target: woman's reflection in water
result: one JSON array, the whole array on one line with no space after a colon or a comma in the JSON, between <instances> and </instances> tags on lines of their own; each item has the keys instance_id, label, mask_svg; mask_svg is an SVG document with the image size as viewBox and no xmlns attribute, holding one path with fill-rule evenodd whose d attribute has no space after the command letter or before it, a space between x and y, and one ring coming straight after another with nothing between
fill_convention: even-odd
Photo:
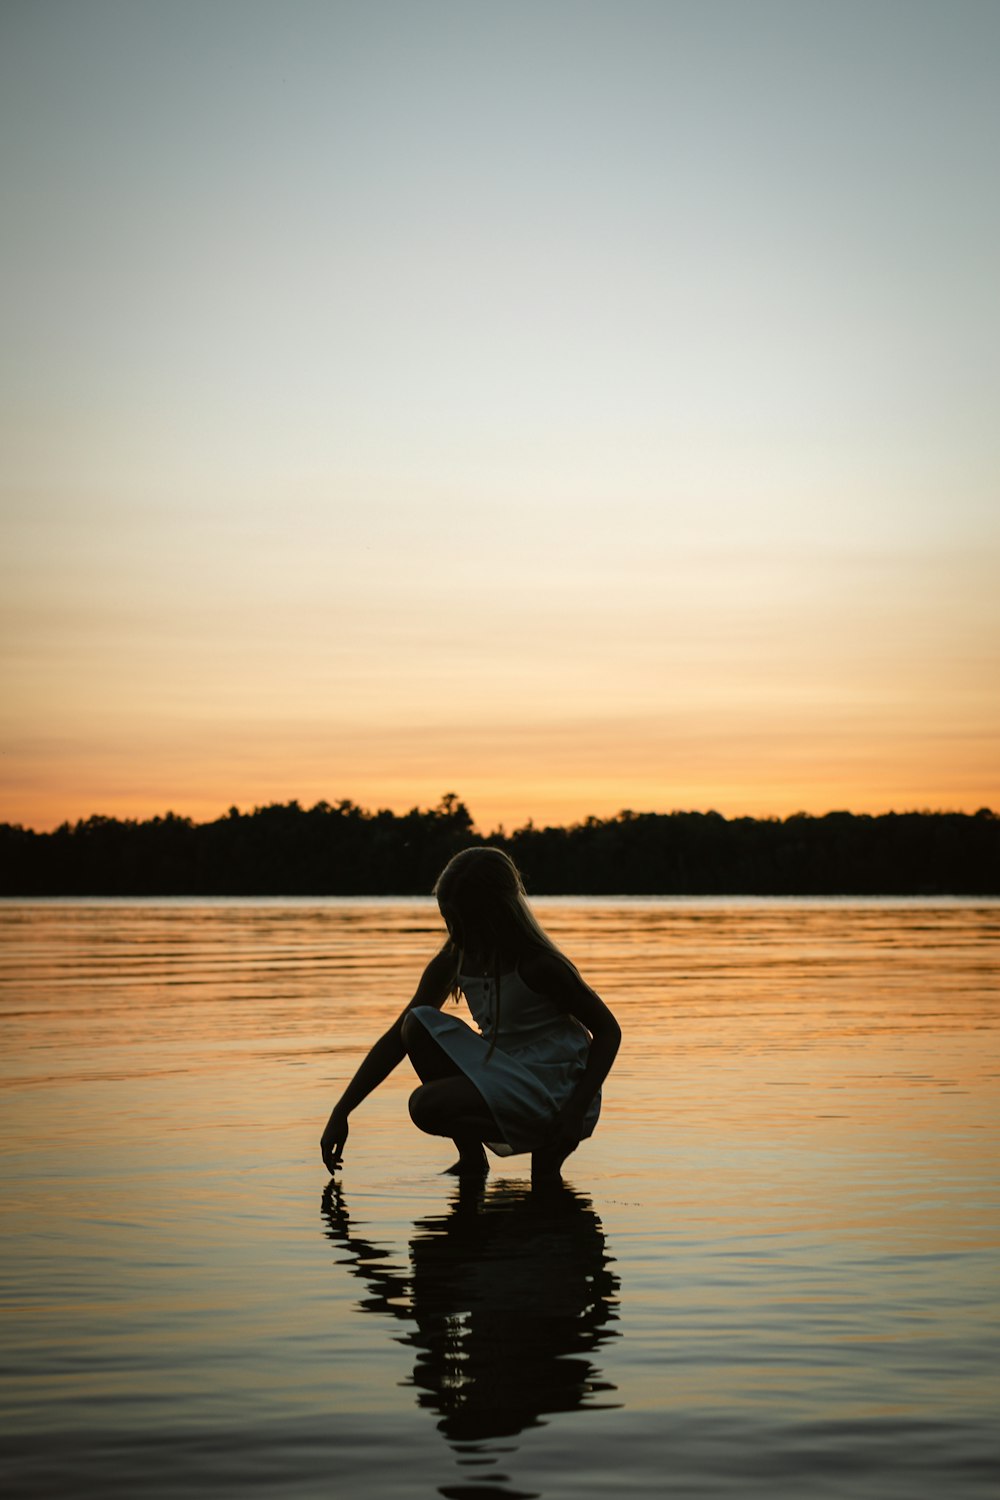
<instances>
[{"instance_id":1,"label":"woman's reflection in water","mask_svg":"<svg viewBox=\"0 0 1000 1500\"><path fill-rule=\"evenodd\" d=\"M386 1252L353 1231L339 1182L331 1181L322 1199L328 1237L349 1254L348 1266L369 1288L361 1309L415 1325L402 1341L417 1349L413 1380L419 1405L440 1414L439 1429L454 1446L516 1435L548 1414L616 1404L593 1399L616 1388L601 1380L590 1356L615 1334L618 1279L610 1270L601 1223L587 1198L562 1183L532 1192L524 1183L460 1184L446 1212L415 1222L408 1272L385 1263Z\"/></svg>"}]
</instances>

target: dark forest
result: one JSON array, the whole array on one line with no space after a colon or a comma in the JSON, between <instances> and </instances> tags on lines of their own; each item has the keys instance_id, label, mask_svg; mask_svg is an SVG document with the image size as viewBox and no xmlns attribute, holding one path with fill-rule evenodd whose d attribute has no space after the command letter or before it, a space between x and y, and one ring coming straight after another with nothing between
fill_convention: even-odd
<instances>
[{"instance_id":1,"label":"dark forest","mask_svg":"<svg viewBox=\"0 0 1000 1500\"><path fill-rule=\"evenodd\" d=\"M591 818L569 827L536 827L532 822L510 833L478 834L464 802L448 793L435 808L368 812L349 800L303 808L296 802L269 805L200 824L171 812L144 822L95 816L44 834L13 825L0 825L0 894L8 896L315 895L426 895L449 857L468 844L488 843L504 848L519 865L530 893L614 895L1000 895L1000 818L987 808L975 814L916 812L871 816L839 812L774 819L726 818L714 812L622 812L610 819Z\"/></svg>"}]
</instances>

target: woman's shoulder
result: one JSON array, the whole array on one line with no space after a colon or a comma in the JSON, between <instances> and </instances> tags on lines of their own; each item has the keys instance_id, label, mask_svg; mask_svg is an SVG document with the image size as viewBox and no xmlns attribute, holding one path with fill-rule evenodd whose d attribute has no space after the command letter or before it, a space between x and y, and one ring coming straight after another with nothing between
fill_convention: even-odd
<instances>
[{"instance_id":1,"label":"woman's shoulder","mask_svg":"<svg viewBox=\"0 0 1000 1500\"><path fill-rule=\"evenodd\" d=\"M546 995L565 986L568 979L576 977L576 972L569 960L555 949L539 945L531 945L520 957L517 966L517 972L524 983L537 994Z\"/></svg>"}]
</instances>

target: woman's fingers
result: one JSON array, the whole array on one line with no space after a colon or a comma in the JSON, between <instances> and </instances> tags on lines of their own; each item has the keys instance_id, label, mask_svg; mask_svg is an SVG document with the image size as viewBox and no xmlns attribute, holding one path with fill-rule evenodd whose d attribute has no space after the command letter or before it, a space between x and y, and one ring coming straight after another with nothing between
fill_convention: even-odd
<instances>
[{"instance_id":1,"label":"woman's fingers","mask_svg":"<svg viewBox=\"0 0 1000 1500\"><path fill-rule=\"evenodd\" d=\"M346 1123L343 1119L335 1123L331 1122L327 1127L321 1139L321 1152L324 1163L331 1174L342 1165L344 1148L348 1137L348 1128Z\"/></svg>"}]
</instances>

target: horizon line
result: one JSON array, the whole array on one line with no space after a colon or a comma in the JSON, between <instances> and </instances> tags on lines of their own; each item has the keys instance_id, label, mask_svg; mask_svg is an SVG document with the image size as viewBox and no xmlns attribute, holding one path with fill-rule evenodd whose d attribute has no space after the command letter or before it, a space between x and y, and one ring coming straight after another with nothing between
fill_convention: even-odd
<instances>
[{"instance_id":1,"label":"horizon line","mask_svg":"<svg viewBox=\"0 0 1000 1500\"><path fill-rule=\"evenodd\" d=\"M488 832L481 831L463 799L455 793L444 793L436 805L424 807L414 804L401 811L388 807L368 808L346 796L332 803L323 797L310 806L304 806L298 798L263 803L244 810L233 804L214 817L199 819L171 808L149 816L106 814L95 811L75 819L65 818L50 828L34 828L18 822L0 821L0 826L45 838L66 828L72 831L93 822L141 825L176 820L194 827L205 827L237 817L253 817L271 810L295 810L305 815L320 811L356 810L368 819L384 815L400 819L414 814L447 816L462 809L469 816L469 835L485 840L494 837L509 838L528 830L558 829L568 831L594 824L606 824L643 818L685 816L713 817L725 822L785 823L798 819L820 820L840 816L862 819L876 819L886 817L996 817L1000 815L986 803L972 812L952 807L889 807L877 812L856 812L849 808L831 807L820 813L800 809L788 814L722 814L716 808L674 807L668 809L623 807L613 814L604 815L588 814L565 823L537 823L532 815L509 830L502 822Z\"/></svg>"}]
</instances>

